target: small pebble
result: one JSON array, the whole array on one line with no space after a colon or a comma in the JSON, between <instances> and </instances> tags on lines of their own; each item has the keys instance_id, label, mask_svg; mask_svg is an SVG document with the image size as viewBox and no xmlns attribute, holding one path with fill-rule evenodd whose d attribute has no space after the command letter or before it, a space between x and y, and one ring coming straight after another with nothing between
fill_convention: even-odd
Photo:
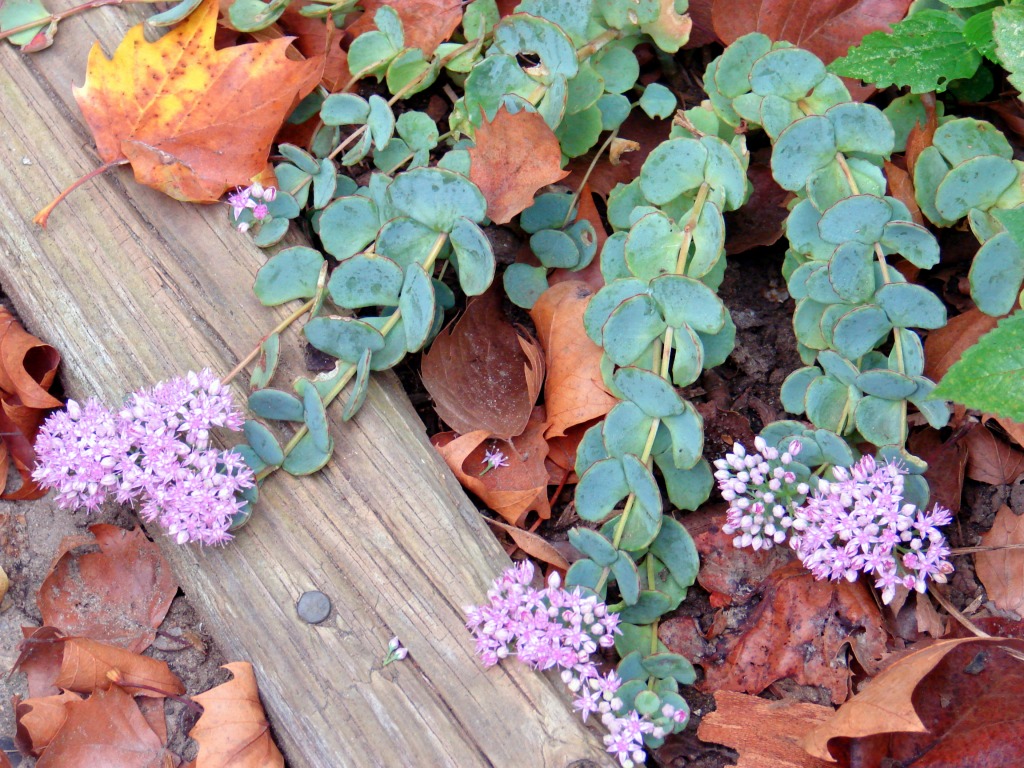
<instances>
[{"instance_id":1,"label":"small pebble","mask_svg":"<svg viewBox=\"0 0 1024 768\"><path fill-rule=\"evenodd\" d=\"M329 616L331 609L331 603L328 597L323 593L319 591L310 591L302 594L299 599L297 605L297 611L300 618L310 624L317 624L322 622Z\"/></svg>"}]
</instances>

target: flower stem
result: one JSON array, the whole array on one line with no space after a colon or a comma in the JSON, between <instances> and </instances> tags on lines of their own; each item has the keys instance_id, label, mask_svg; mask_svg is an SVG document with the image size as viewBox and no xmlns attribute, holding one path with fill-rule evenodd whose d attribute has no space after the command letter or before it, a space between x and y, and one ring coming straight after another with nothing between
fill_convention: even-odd
<instances>
[{"instance_id":1,"label":"flower stem","mask_svg":"<svg viewBox=\"0 0 1024 768\"><path fill-rule=\"evenodd\" d=\"M282 332L298 319L313 306L315 302L315 298L309 300L281 322L267 334L263 336L254 348L238 363L234 369L221 379L221 384L228 384L253 360L257 357L263 345L271 336Z\"/></svg>"}]
</instances>

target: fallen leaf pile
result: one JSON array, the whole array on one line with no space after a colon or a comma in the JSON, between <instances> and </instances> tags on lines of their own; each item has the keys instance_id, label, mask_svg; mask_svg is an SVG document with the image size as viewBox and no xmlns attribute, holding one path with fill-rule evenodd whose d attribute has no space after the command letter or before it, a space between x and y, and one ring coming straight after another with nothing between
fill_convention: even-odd
<instances>
[{"instance_id":1,"label":"fallen leaf pile","mask_svg":"<svg viewBox=\"0 0 1024 768\"><path fill-rule=\"evenodd\" d=\"M27 332L6 308L0 307L0 499L25 500L40 498L45 492L37 486L30 476L35 463L34 440L39 427L50 409L62 407L62 402L48 393L55 379L60 356L56 349ZM16 490L5 493L8 471L12 462L22 480L22 486Z\"/></svg>"},{"instance_id":2,"label":"fallen leaf pile","mask_svg":"<svg viewBox=\"0 0 1024 768\"><path fill-rule=\"evenodd\" d=\"M102 524L90 527L92 535L66 538L40 591L39 606L45 626L22 628L25 636L15 669L27 675L29 698L14 701L16 725L15 744L24 755L35 757L40 768L65 768L69 766L115 766L127 768L176 768L182 761L169 750L165 706L167 697L181 699L187 690L165 661L141 654L152 642L178 588L159 549L139 530L128 531ZM270 737L269 726L260 704L252 666L244 662L225 665L235 678L191 699L202 713L189 735L199 744L198 757L188 768L283 768L283 759Z\"/></svg>"}]
</instances>

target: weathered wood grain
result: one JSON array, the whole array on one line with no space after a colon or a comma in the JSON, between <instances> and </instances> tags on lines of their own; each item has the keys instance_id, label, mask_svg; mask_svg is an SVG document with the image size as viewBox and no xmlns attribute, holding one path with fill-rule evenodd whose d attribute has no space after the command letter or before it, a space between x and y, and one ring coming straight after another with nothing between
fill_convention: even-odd
<instances>
[{"instance_id":1,"label":"weathered wood grain","mask_svg":"<svg viewBox=\"0 0 1024 768\"><path fill-rule=\"evenodd\" d=\"M425 441L422 425L393 377L378 377L358 418L346 425L334 414L337 454L326 470L302 481L279 477L267 484L255 519L228 548L209 551L177 547L157 534L191 602L229 658L253 661L275 733L293 768L384 765L419 766L537 766L564 768L579 759L608 764L597 737L577 722L560 682L511 665L485 672L475 661L461 606L482 600L488 582L508 561L450 473ZM0 283L33 331L62 350L67 391L78 399L95 394L115 402L129 390L205 365L224 373L284 314L260 307L250 293L251 280L265 256L229 226L224 208L182 205L132 182L129 169L119 169L77 191L53 215L45 232L29 221L61 188L96 165L91 138L70 95L72 82L82 83L87 49L98 38L108 54L139 15L130 10L106 9L64 22L52 50L28 57L0 43ZM335 608L328 621L309 627L296 617L295 600L310 588L327 592ZM411 651L407 661L382 668L386 642L396 634Z\"/></svg>"}]
</instances>

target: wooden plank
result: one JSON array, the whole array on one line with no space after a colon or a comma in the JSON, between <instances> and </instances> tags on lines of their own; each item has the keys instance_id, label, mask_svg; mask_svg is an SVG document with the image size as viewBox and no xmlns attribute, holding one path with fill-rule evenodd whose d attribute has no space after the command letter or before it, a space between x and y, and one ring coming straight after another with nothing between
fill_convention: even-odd
<instances>
[{"instance_id":1,"label":"wooden plank","mask_svg":"<svg viewBox=\"0 0 1024 768\"><path fill-rule=\"evenodd\" d=\"M485 672L475 659L461 606L480 601L490 580L508 561L451 474L426 442L422 426L393 376L378 377L358 418L346 425L334 414L337 449L334 461L316 477L299 480L277 477L267 484L254 520L229 547L210 551L178 546L156 533L184 589L228 657L253 661L276 737L293 768L380 765L423 766L566 766L581 759L609 765L597 736L578 723L560 681L510 664ZM91 138L71 97L71 82L82 83L87 49L98 38L109 53L139 14L133 10L103 9L63 23L53 49L28 57L0 43L0 282L33 331L62 350L66 388L76 398L99 395L114 403L129 390L205 365L224 373L285 313L266 310L250 294L251 279L265 256L229 226L224 208L182 205L131 182L129 169L120 169L80 189L54 213L45 232L29 222L63 186L96 165ZM335 609L320 626L307 626L296 617L295 600L310 588L327 592ZM411 650L407 661L382 668L386 642L394 634Z\"/></svg>"}]
</instances>

